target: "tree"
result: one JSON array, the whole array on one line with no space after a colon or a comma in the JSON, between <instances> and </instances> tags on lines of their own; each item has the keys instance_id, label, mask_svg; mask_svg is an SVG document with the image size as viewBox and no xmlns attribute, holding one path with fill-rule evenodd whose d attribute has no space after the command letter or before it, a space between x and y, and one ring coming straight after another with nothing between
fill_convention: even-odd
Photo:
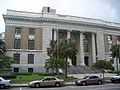
<instances>
[{"instance_id":1,"label":"tree","mask_svg":"<svg viewBox=\"0 0 120 90\"><path fill-rule=\"evenodd\" d=\"M66 68L66 64L68 66L69 65L67 61L66 63L66 60L62 59L57 59L56 61L56 58L50 58L52 59L47 59L45 64L45 68L48 70L51 69L54 74L54 70L55 70L57 75L59 74L59 70L58 72L59 68L63 69Z\"/></svg>"},{"instance_id":2,"label":"tree","mask_svg":"<svg viewBox=\"0 0 120 90\"><path fill-rule=\"evenodd\" d=\"M4 69L9 68L11 67L11 63L13 63L13 59L10 57L5 55L6 50L5 43L4 41L0 40L0 69Z\"/></svg>"},{"instance_id":3,"label":"tree","mask_svg":"<svg viewBox=\"0 0 120 90\"><path fill-rule=\"evenodd\" d=\"M93 67L102 71L103 73L103 79L104 77L104 70L111 70L112 69L112 65L111 62L110 62L106 60L99 60L94 64L93 64L92 68Z\"/></svg>"},{"instance_id":4,"label":"tree","mask_svg":"<svg viewBox=\"0 0 120 90\"><path fill-rule=\"evenodd\" d=\"M5 46L5 42L3 42L0 38L0 55L3 55L4 54L6 50Z\"/></svg>"},{"instance_id":5,"label":"tree","mask_svg":"<svg viewBox=\"0 0 120 90\"><path fill-rule=\"evenodd\" d=\"M9 68L11 67L11 63L13 63L13 59L8 56L4 55L0 55L0 69L4 69Z\"/></svg>"},{"instance_id":6,"label":"tree","mask_svg":"<svg viewBox=\"0 0 120 90\"><path fill-rule=\"evenodd\" d=\"M60 56L59 54L60 57L65 59L67 63L67 60L68 58L73 59L75 56L76 58L77 50L75 46L75 42L73 40L69 39L64 39L60 41L59 44L60 50L59 48ZM65 75L67 78L67 66L65 69Z\"/></svg>"},{"instance_id":7,"label":"tree","mask_svg":"<svg viewBox=\"0 0 120 90\"><path fill-rule=\"evenodd\" d=\"M66 77L67 75L67 68L68 64L67 60L68 58L73 59L71 58L76 57L77 49L75 47L75 42L74 42L70 39L61 39L57 41L52 40L50 43L48 48L47 49L47 54L50 58L48 61L52 62L53 59L53 62L57 62L58 65L54 65L56 68L56 72L58 72L59 66L58 68L59 63L64 64L63 66L66 68ZM50 64L45 64L50 66L52 65ZM55 64L57 63L53 63L51 64ZM60 66L62 66L61 64ZM64 63L61 63L62 62Z\"/></svg>"},{"instance_id":8,"label":"tree","mask_svg":"<svg viewBox=\"0 0 120 90\"><path fill-rule=\"evenodd\" d=\"M111 55L113 59L116 59L116 67L118 71L118 61L120 56L120 52L119 47L120 49L119 45L112 45L111 49L109 50L113 53Z\"/></svg>"}]
</instances>

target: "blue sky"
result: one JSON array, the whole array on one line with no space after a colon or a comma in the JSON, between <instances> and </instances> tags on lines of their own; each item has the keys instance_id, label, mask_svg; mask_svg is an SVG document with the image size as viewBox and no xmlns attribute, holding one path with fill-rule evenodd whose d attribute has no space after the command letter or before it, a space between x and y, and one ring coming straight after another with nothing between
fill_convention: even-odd
<instances>
[{"instance_id":1,"label":"blue sky","mask_svg":"<svg viewBox=\"0 0 120 90\"><path fill-rule=\"evenodd\" d=\"M48 6L54 9L56 9L57 14L61 14L68 15L84 17L94 18L101 19L108 21L115 22L120 22L120 0L0 0L0 32L4 32L5 30L5 26L4 21L2 15L2 14L6 14L7 9L9 9L21 11L37 12L41 12L42 7L44 6Z\"/></svg>"}]
</instances>

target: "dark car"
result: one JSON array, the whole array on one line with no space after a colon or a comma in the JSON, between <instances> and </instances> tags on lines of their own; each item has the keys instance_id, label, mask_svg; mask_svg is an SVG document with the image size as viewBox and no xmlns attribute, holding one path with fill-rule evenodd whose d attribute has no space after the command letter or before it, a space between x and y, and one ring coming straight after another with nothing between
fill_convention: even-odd
<instances>
[{"instance_id":1,"label":"dark car","mask_svg":"<svg viewBox=\"0 0 120 90\"><path fill-rule=\"evenodd\" d=\"M76 81L75 82L76 85L87 85L96 84L100 85L104 83L102 82L105 81L101 78L97 76L85 76L85 77Z\"/></svg>"}]
</instances>

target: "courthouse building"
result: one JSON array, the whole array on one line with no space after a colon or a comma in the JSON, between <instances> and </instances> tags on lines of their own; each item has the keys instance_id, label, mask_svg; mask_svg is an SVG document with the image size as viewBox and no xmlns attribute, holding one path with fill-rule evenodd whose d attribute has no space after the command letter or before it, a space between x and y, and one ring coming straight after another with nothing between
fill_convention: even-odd
<instances>
[{"instance_id":1,"label":"courthouse building","mask_svg":"<svg viewBox=\"0 0 120 90\"><path fill-rule=\"evenodd\" d=\"M92 64L96 62L97 59L103 59L110 60L113 64L114 69L116 69L116 65L117 63L119 70L120 68L120 64L119 60L116 64L116 61L112 60L110 51L111 45L120 44L120 23L110 22L99 19L87 18L75 16L66 15L56 14L56 10L49 7L43 7L41 13L28 12L24 11L7 10L7 14L3 14L3 16L5 23L5 37L6 47L7 51L6 54L13 58L14 58L15 62L12 66L15 72L45 72L45 70L44 65L47 58L49 58L47 55L47 47L49 46L50 40L54 40L58 39L65 38L69 39L70 38L75 40L77 50L78 50L77 54L75 59L73 60L68 59L70 63L71 67L87 66L91 66Z\"/></svg>"}]
</instances>

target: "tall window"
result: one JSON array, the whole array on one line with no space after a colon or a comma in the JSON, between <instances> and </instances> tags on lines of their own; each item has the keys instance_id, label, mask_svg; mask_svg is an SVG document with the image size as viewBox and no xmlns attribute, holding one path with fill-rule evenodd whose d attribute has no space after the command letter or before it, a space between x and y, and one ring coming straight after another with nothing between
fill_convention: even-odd
<instances>
[{"instance_id":1,"label":"tall window","mask_svg":"<svg viewBox=\"0 0 120 90\"><path fill-rule=\"evenodd\" d=\"M28 72L30 73L33 73L33 68L28 68Z\"/></svg>"},{"instance_id":2,"label":"tall window","mask_svg":"<svg viewBox=\"0 0 120 90\"><path fill-rule=\"evenodd\" d=\"M112 35L108 35L108 41L112 41Z\"/></svg>"},{"instance_id":3,"label":"tall window","mask_svg":"<svg viewBox=\"0 0 120 90\"><path fill-rule=\"evenodd\" d=\"M34 48L34 40L29 40L28 43L28 49L33 50Z\"/></svg>"},{"instance_id":4,"label":"tall window","mask_svg":"<svg viewBox=\"0 0 120 90\"><path fill-rule=\"evenodd\" d=\"M89 52L88 44L84 44L84 52Z\"/></svg>"},{"instance_id":5,"label":"tall window","mask_svg":"<svg viewBox=\"0 0 120 90\"><path fill-rule=\"evenodd\" d=\"M15 64L20 64L20 54L14 54L14 58Z\"/></svg>"},{"instance_id":6,"label":"tall window","mask_svg":"<svg viewBox=\"0 0 120 90\"><path fill-rule=\"evenodd\" d=\"M15 34L21 34L21 28L20 27L16 27L15 30Z\"/></svg>"},{"instance_id":7,"label":"tall window","mask_svg":"<svg viewBox=\"0 0 120 90\"><path fill-rule=\"evenodd\" d=\"M34 35L35 33L35 29L34 28L30 28L29 31L29 35Z\"/></svg>"},{"instance_id":8,"label":"tall window","mask_svg":"<svg viewBox=\"0 0 120 90\"><path fill-rule=\"evenodd\" d=\"M14 68L14 72L19 72L19 68Z\"/></svg>"},{"instance_id":9,"label":"tall window","mask_svg":"<svg viewBox=\"0 0 120 90\"><path fill-rule=\"evenodd\" d=\"M59 37L60 39L64 38L64 33L63 32L59 32Z\"/></svg>"},{"instance_id":10,"label":"tall window","mask_svg":"<svg viewBox=\"0 0 120 90\"><path fill-rule=\"evenodd\" d=\"M14 42L14 49L20 49L20 39L15 39Z\"/></svg>"},{"instance_id":11,"label":"tall window","mask_svg":"<svg viewBox=\"0 0 120 90\"><path fill-rule=\"evenodd\" d=\"M28 54L28 64L34 64L34 54Z\"/></svg>"}]
</instances>

